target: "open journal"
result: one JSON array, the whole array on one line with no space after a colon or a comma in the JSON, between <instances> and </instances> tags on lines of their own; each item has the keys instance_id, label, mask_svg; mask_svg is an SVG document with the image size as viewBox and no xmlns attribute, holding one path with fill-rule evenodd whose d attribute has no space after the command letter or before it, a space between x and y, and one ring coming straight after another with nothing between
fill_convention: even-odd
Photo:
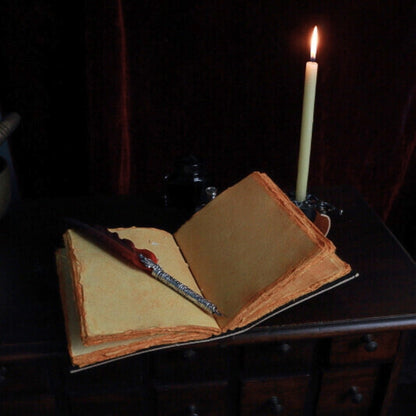
<instances>
[{"instance_id":1,"label":"open journal","mask_svg":"<svg viewBox=\"0 0 416 416\"><path fill-rule=\"evenodd\" d=\"M147 249L155 254L161 267L172 276L216 305L222 316L211 315L146 273L120 260L73 229L68 229L64 235L64 248L57 250L56 256L70 357L74 366L82 367L157 347L224 336L245 330L287 305L336 281L350 272L350 267L336 255L333 243L322 234L273 182L266 174L254 172L235 185L224 191L194 215L173 234L159 229L133 227L115 230L120 237L130 239L137 248Z\"/></svg>"}]
</instances>

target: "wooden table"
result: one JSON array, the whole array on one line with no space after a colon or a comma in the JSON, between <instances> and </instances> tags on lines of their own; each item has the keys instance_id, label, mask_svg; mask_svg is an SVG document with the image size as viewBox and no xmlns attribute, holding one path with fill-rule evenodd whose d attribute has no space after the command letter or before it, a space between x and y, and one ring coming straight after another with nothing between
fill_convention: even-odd
<instances>
[{"instance_id":1,"label":"wooden table","mask_svg":"<svg viewBox=\"0 0 416 416\"><path fill-rule=\"evenodd\" d=\"M409 331L416 328L416 266L394 237L356 192L346 187L320 191L319 197L343 209L345 214L334 218L329 236L337 246L339 255L361 274L359 278L280 314L247 333L217 342L206 343L194 348L178 348L136 356L77 373L70 373L54 258L54 250L61 245L64 216L72 216L88 222L114 226L153 226L173 231L184 220L173 210L168 210L156 199L143 200L135 197L92 197L29 201L15 205L0 224L0 414L115 415L260 415L277 414L298 415L387 414L395 389Z\"/></svg>"}]
</instances>

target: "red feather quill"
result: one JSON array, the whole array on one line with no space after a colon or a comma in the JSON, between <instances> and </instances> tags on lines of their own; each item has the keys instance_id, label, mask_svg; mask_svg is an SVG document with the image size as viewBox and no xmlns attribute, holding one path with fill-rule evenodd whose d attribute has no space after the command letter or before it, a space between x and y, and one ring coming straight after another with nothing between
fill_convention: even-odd
<instances>
[{"instance_id":1,"label":"red feather quill","mask_svg":"<svg viewBox=\"0 0 416 416\"><path fill-rule=\"evenodd\" d=\"M128 239L122 238L115 232L111 232L107 228L100 226L91 226L80 221L71 218L67 218L66 221L70 227L79 232L84 236L94 242L113 255L151 274L152 270L144 265L140 260L139 256L143 255L157 264L158 260L154 253L146 249L137 249L132 241Z\"/></svg>"}]
</instances>

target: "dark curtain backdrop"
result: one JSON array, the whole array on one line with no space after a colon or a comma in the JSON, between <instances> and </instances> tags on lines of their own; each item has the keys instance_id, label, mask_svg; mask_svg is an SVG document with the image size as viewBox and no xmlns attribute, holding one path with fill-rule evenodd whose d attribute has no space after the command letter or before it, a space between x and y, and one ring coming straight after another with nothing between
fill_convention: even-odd
<instances>
[{"instance_id":1,"label":"dark curtain backdrop","mask_svg":"<svg viewBox=\"0 0 416 416\"><path fill-rule=\"evenodd\" d=\"M160 186L162 176L171 168L174 158L190 152L203 159L216 184L223 188L255 169L265 170L283 187L290 189L295 184L305 62L308 58L310 33L315 24L319 26L320 40L318 55L319 69L314 136L310 174L310 187L350 183L362 191L383 218L387 218L397 197L410 178L411 160L415 146L415 122L416 42L414 2L295 1L287 2L265 1L228 1L138 2L131 0L111 0L104 9L99 1L87 2L86 16L88 93L93 185L97 190L115 192L145 192Z\"/></svg>"},{"instance_id":2,"label":"dark curtain backdrop","mask_svg":"<svg viewBox=\"0 0 416 416\"><path fill-rule=\"evenodd\" d=\"M179 1L91 0L74 2L66 6L56 5L50 0L5 0L9 17L0 30L6 42L2 47L3 75L9 82L3 89L3 102L10 110L22 112L23 122L13 147L24 189L28 195L92 193L128 194L161 191L163 175L172 170L174 158L191 153L203 160L214 184L223 189L255 169L266 171L285 191L295 187L305 62L308 58L310 34L314 25L318 25L320 36L318 55L319 68L309 189L348 183L356 187L381 217L410 245L416 233L414 217L416 122L416 15L414 1L321 1L231 0Z\"/></svg>"}]
</instances>

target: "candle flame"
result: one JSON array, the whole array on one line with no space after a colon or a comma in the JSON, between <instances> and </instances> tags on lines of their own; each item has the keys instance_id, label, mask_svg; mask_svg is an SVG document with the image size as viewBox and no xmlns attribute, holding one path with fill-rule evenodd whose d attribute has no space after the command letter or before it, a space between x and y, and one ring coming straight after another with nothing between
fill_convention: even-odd
<instances>
[{"instance_id":1,"label":"candle flame","mask_svg":"<svg viewBox=\"0 0 416 416\"><path fill-rule=\"evenodd\" d=\"M313 30L312 36L311 39L311 47L310 54L311 60L315 60L316 58L317 49L318 39L318 30L316 25Z\"/></svg>"}]
</instances>

